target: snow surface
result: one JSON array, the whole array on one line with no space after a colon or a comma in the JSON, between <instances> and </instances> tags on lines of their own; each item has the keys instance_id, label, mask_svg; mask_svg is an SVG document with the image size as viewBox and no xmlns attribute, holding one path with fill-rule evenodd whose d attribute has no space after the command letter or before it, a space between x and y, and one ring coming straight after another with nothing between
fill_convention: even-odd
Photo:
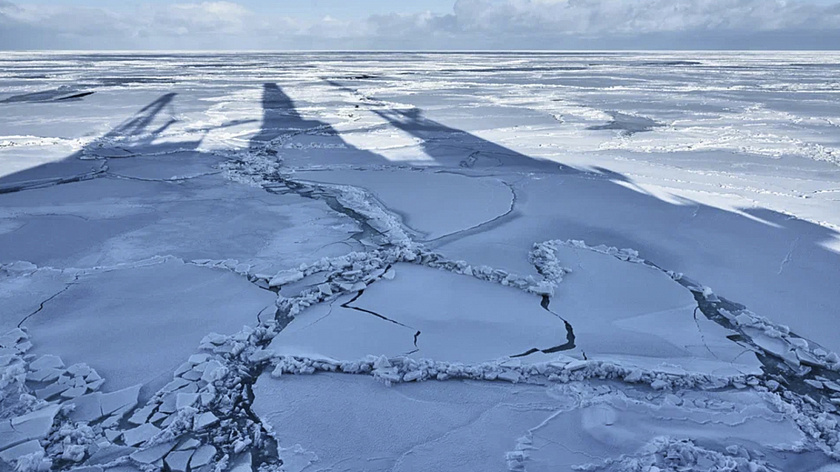
<instances>
[{"instance_id":1,"label":"snow surface","mask_svg":"<svg viewBox=\"0 0 840 472\"><path fill-rule=\"evenodd\" d=\"M244 472L343 470L828 471L840 469L840 342L836 312L840 302L840 153L837 53L401 54L148 54L6 53L0 64L0 470Z\"/></svg>"}]
</instances>

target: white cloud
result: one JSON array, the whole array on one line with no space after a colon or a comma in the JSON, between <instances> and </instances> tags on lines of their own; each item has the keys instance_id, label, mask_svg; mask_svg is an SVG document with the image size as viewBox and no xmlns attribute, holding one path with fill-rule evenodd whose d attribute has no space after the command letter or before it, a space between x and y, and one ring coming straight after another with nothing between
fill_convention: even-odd
<instances>
[{"instance_id":1,"label":"white cloud","mask_svg":"<svg viewBox=\"0 0 840 472\"><path fill-rule=\"evenodd\" d=\"M840 9L836 6L819 5L805 1L765 0L513 0L502 1L482 0L458 0L455 6L456 16L464 29L487 32L510 31L519 33L536 30L543 33L601 35L704 31L736 31L741 32L803 29L837 29L840 25Z\"/></svg>"},{"instance_id":2,"label":"white cloud","mask_svg":"<svg viewBox=\"0 0 840 472\"><path fill-rule=\"evenodd\" d=\"M147 4L130 13L111 10L67 6L69 2L33 7L0 0L0 48L40 47L135 48L252 48L279 49L291 47L314 48L483 48L646 47L712 45L765 45L762 41L778 42L767 46L838 48L840 44L840 0L828 5L810 0L456 0L452 13L443 15L420 11L410 14L376 14L362 20L327 17L317 20L264 15L232 1L206 1L165 5Z\"/></svg>"}]
</instances>

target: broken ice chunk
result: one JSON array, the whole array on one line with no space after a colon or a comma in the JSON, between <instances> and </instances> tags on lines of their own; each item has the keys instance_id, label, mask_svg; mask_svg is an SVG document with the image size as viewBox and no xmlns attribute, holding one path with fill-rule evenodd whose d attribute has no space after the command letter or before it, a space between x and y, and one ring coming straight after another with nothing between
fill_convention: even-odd
<instances>
[{"instance_id":1,"label":"broken ice chunk","mask_svg":"<svg viewBox=\"0 0 840 472\"><path fill-rule=\"evenodd\" d=\"M216 423L219 419L211 412L205 412L198 415L194 418L194 423L193 430L200 430L210 426Z\"/></svg>"},{"instance_id":2,"label":"broken ice chunk","mask_svg":"<svg viewBox=\"0 0 840 472\"><path fill-rule=\"evenodd\" d=\"M145 442L156 435L161 431L160 429L151 424L145 423L135 428L128 430L123 433L123 438L127 446L137 446Z\"/></svg>"},{"instance_id":3,"label":"broken ice chunk","mask_svg":"<svg viewBox=\"0 0 840 472\"><path fill-rule=\"evenodd\" d=\"M188 467L189 461L195 451L192 450L185 451L175 451L168 454L165 459L165 462L171 471L176 472L186 472Z\"/></svg>"},{"instance_id":4,"label":"broken ice chunk","mask_svg":"<svg viewBox=\"0 0 840 472\"><path fill-rule=\"evenodd\" d=\"M295 270L280 272L272 278L269 282L269 287L275 287L280 286L291 283L296 282L304 278L304 274L302 272Z\"/></svg>"},{"instance_id":5,"label":"broken ice chunk","mask_svg":"<svg viewBox=\"0 0 840 472\"><path fill-rule=\"evenodd\" d=\"M162 459L171 451L174 446L174 443L166 443L150 447L150 448L134 452L130 456L131 459L143 464L151 464Z\"/></svg>"},{"instance_id":6,"label":"broken ice chunk","mask_svg":"<svg viewBox=\"0 0 840 472\"><path fill-rule=\"evenodd\" d=\"M188 360L189 364L196 365L201 364L208 361L210 359L210 355L206 353L201 353L199 354L195 354L190 356Z\"/></svg>"},{"instance_id":7,"label":"broken ice chunk","mask_svg":"<svg viewBox=\"0 0 840 472\"><path fill-rule=\"evenodd\" d=\"M222 378L227 372L227 370L222 364L215 360L210 360L207 364L203 373L200 379L206 382L211 383L216 380Z\"/></svg>"},{"instance_id":8,"label":"broken ice chunk","mask_svg":"<svg viewBox=\"0 0 840 472\"><path fill-rule=\"evenodd\" d=\"M60 368L47 367L39 370L28 372L25 378L30 381L41 382L51 382L56 380L65 371Z\"/></svg>"},{"instance_id":9,"label":"broken ice chunk","mask_svg":"<svg viewBox=\"0 0 840 472\"><path fill-rule=\"evenodd\" d=\"M118 410L128 407L132 407L136 405L138 401L141 385L137 385L111 393L103 394L102 393L100 401L103 415L110 415Z\"/></svg>"},{"instance_id":10,"label":"broken ice chunk","mask_svg":"<svg viewBox=\"0 0 840 472\"><path fill-rule=\"evenodd\" d=\"M216 453L216 449L211 445L203 445L196 450L190 461L189 465L191 469L195 470L195 469L210 463Z\"/></svg>"},{"instance_id":11,"label":"broken ice chunk","mask_svg":"<svg viewBox=\"0 0 840 472\"><path fill-rule=\"evenodd\" d=\"M167 413L158 412L153 415L149 421L152 423L155 423L169 416Z\"/></svg>"},{"instance_id":12,"label":"broken ice chunk","mask_svg":"<svg viewBox=\"0 0 840 472\"><path fill-rule=\"evenodd\" d=\"M102 394L97 392L92 394L81 396L68 402L75 405L75 407L69 416L71 420L89 422L101 418L103 415L100 402Z\"/></svg>"},{"instance_id":13,"label":"broken ice chunk","mask_svg":"<svg viewBox=\"0 0 840 472\"><path fill-rule=\"evenodd\" d=\"M42 389L36 390L35 393L36 397L40 399L46 400L67 390L70 387L67 385L62 385L57 383L53 383Z\"/></svg>"},{"instance_id":14,"label":"broken ice chunk","mask_svg":"<svg viewBox=\"0 0 840 472\"><path fill-rule=\"evenodd\" d=\"M159 412L168 413L174 413L176 410L176 394L168 394L165 395L161 404L159 408Z\"/></svg>"},{"instance_id":15,"label":"broken ice chunk","mask_svg":"<svg viewBox=\"0 0 840 472\"><path fill-rule=\"evenodd\" d=\"M179 450L185 450L194 449L201 445L201 442L195 439L190 438L192 439L188 439L179 445L176 449Z\"/></svg>"},{"instance_id":16,"label":"broken ice chunk","mask_svg":"<svg viewBox=\"0 0 840 472\"><path fill-rule=\"evenodd\" d=\"M317 286L320 293L325 296L331 296L333 293L331 287L329 283L323 283Z\"/></svg>"},{"instance_id":17,"label":"broken ice chunk","mask_svg":"<svg viewBox=\"0 0 840 472\"><path fill-rule=\"evenodd\" d=\"M72 445L65 445L61 457L62 460L73 462L79 462L83 460L86 453L86 448L82 445Z\"/></svg>"},{"instance_id":18,"label":"broken ice chunk","mask_svg":"<svg viewBox=\"0 0 840 472\"><path fill-rule=\"evenodd\" d=\"M181 410L187 407L193 406L197 401L200 396L196 393L178 393L176 397L176 409Z\"/></svg>"},{"instance_id":19,"label":"broken ice chunk","mask_svg":"<svg viewBox=\"0 0 840 472\"><path fill-rule=\"evenodd\" d=\"M817 389L822 389L823 387L823 382L817 380L809 379L804 379L804 382L810 386Z\"/></svg>"},{"instance_id":20,"label":"broken ice chunk","mask_svg":"<svg viewBox=\"0 0 840 472\"><path fill-rule=\"evenodd\" d=\"M1 459L7 462L11 462L25 455L37 453L45 453L38 440L32 440L12 447L1 452L0 453L0 459Z\"/></svg>"},{"instance_id":21,"label":"broken ice chunk","mask_svg":"<svg viewBox=\"0 0 840 472\"><path fill-rule=\"evenodd\" d=\"M60 405L51 405L44 408L12 419L11 424L15 430L24 434L31 438L38 438L46 436L50 431L56 415L60 408Z\"/></svg>"},{"instance_id":22,"label":"broken ice chunk","mask_svg":"<svg viewBox=\"0 0 840 472\"><path fill-rule=\"evenodd\" d=\"M189 384L189 381L181 378L176 378L165 386L160 390L166 393L171 393L176 391Z\"/></svg>"},{"instance_id":23,"label":"broken ice chunk","mask_svg":"<svg viewBox=\"0 0 840 472\"><path fill-rule=\"evenodd\" d=\"M29 365L29 368L34 371L51 368L60 369L64 368L64 364L61 358L57 356L51 355L45 355L40 358Z\"/></svg>"},{"instance_id":24,"label":"broken ice chunk","mask_svg":"<svg viewBox=\"0 0 840 472\"><path fill-rule=\"evenodd\" d=\"M128 447L111 444L100 445L102 446L99 450L92 454L90 458L86 462L86 464L104 464L112 462L119 458L133 453L136 449L132 447Z\"/></svg>"},{"instance_id":25,"label":"broken ice chunk","mask_svg":"<svg viewBox=\"0 0 840 472\"><path fill-rule=\"evenodd\" d=\"M75 364L66 370L70 374L77 377L85 377L92 373L92 369L85 364Z\"/></svg>"},{"instance_id":26,"label":"broken ice chunk","mask_svg":"<svg viewBox=\"0 0 840 472\"><path fill-rule=\"evenodd\" d=\"M0 346L5 347L13 347L21 341L28 338L28 336L23 330L19 328L15 328L0 337Z\"/></svg>"},{"instance_id":27,"label":"broken ice chunk","mask_svg":"<svg viewBox=\"0 0 840 472\"><path fill-rule=\"evenodd\" d=\"M68 399L76 398L83 395L87 392L87 386L75 387L68 389L61 393L61 397Z\"/></svg>"}]
</instances>

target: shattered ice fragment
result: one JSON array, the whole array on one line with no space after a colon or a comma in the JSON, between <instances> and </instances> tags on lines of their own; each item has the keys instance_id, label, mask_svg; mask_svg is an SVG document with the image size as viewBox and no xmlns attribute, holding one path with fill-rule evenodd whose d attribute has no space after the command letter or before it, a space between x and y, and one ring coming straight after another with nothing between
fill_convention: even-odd
<instances>
[{"instance_id":1,"label":"shattered ice fragment","mask_svg":"<svg viewBox=\"0 0 840 472\"><path fill-rule=\"evenodd\" d=\"M234 442L233 447L234 453L240 453L246 449L252 442L249 438L244 438L246 439L241 439Z\"/></svg>"},{"instance_id":2,"label":"shattered ice fragment","mask_svg":"<svg viewBox=\"0 0 840 472\"><path fill-rule=\"evenodd\" d=\"M194 420L193 429L196 430L200 430L210 426L218 422L218 418L211 412L205 412L195 416Z\"/></svg>"},{"instance_id":3,"label":"shattered ice fragment","mask_svg":"<svg viewBox=\"0 0 840 472\"><path fill-rule=\"evenodd\" d=\"M175 451L168 454L164 460L169 469L174 472L187 472L189 461L195 451L189 450L187 451Z\"/></svg>"},{"instance_id":4,"label":"shattered ice fragment","mask_svg":"<svg viewBox=\"0 0 840 472\"><path fill-rule=\"evenodd\" d=\"M501 373L498 375L498 379L507 381L512 383L516 383L520 381L520 373L514 370L510 370Z\"/></svg>"},{"instance_id":5,"label":"shattered ice fragment","mask_svg":"<svg viewBox=\"0 0 840 472\"><path fill-rule=\"evenodd\" d=\"M86 377L93 372L91 368L85 364L75 364L66 370L70 375L77 376Z\"/></svg>"},{"instance_id":6,"label":"shattered ice fragment","mask_svg":"<svg viewBox=\"0 0 840 472\"><path fill-rule=\"evenodd\" d=\"M148 423L145 423L137 427L123 432L123 437L127 446L137 446L145 442L159 433L161 430L153 425Z\"/></svg>"},{"instance_id":7,"label":"shattered ice fragment","mask_svg":"<svg viewBox=\"0 0 840 472\"><path fill-rule=\"evenodd\" d=\"M738 325L743 326L752 326L754 323L753 317L750 315L745 313L741 313L735 317L735 321Z\"/></svg>"},{"instance_id":8,"label":"shattered ice fragment","mask_svg":"<svg viewBox=\"0 0 840 472\"><path fill-rule=\"evenodd\" d=\"M5 347L13 347L21 341L27 339L28 339L28 335L21 328L16 328L0 336L0 346Z\"/></svg>"},{"instance_id":9,"label":"shattered ice fragment","mask_svg":"<svg viewBox=\"0 0 840 472\"><path fill-rule=\"evenodd\" d=\"M191 382L182 378L175 378L161 389L164 393L171 393L184 387Z\"/></svg>"},{"instance_id":10,"label":"shattered ice fragment","mask_svg":"<svg viewBox=\"0 0 840 472\"><path fill-rule=\"evenodd\" d=\"M87 385L79 387L75 387L68 389L61 393L62 398L70 399L79 397L87 392Z\"/></svg>"},{"instance_id":11,"label":"shattered ice fragment","mask_svg":"<svg viewBox=\"0 0 840 472\"><path fill-rule=\"evenodd\" d=\"M201 445L201 441L192 438L185 441L176 448L176 450L187 450L194 449Z\"/></svg>"},{"instance_id":12,"label":"shattered ice fragment","mask_svg":"<svg viewBox=\"0 0 840 472\"><path fill-rule=\"evenodd\" d=\"M117 411L126 407L132 407L136 405L138 401L141 386L140 384L114 392L105 394L101 394L100 404L104 415L109 415Z\"/></svg>"},{"instance_id":13,"label":"shattered ice fragment","mask_svg":"<svg viewBox=\"0 0 840 472\"><path fill-rule=\"evenodd\" d=\"M197 468L205 465L210 463L216 453L216 449L211 445L203 445L197 449L190 460L189 466L193 470Z\"/></svg>"},{"instance_id":14,"label":"shattered ice fragment","mask_svg":"<svg viewBox=\"0 0 840 472\"><path fill-rule=\"evenodd\" d=\"M178 393L176 397L176 409L181 410L187 407L193 406L197 401L200 396L196 393Z\"/></svg>"},{"instance_id":15,"label":"shattered ice fragment","mask_svg":"<svg viewBox=\"0 0 840 472\"><path fill-rule=\"evenodd\" d=\"M94 391L98 389L102 386L105 381L104 379L100 379L91 382L87 384L87 388L92 391Z\"/></svg>"},{"instance_id":16,"label":"shattered ice fragment","mask_svg":"<svg viewBox=\"0 0 840 472\"><path fill-rule=\"evenodd\" d=\"M120 422L124 416L132 410L136 405L127 405L111 413L111 415L102 422L101 425L104 428L108 428L116 426Z\"/></svg>"},{"instance_id":17,"label":"shattered ice fragment","mask_svg":"<svg viewBox=\"0 0 840 472\"><path fill-rule=\"evenodd\" d=\"M210 354L204 353L198 353L200 354L195 354L190 356L188 360L189 364L196 365L201 364L208 361L210 358Z\"/></svg>"},{"instance_id":18,"label":"shattered ice fragment","mask_svg":"<svg viewBox=\"0 0 840 472\"><path fill-rule=\"evenodd\" d=\"M206 382L211 383L223 377L227 374L227 368L222 365L222 364L215 360L212 360L207 363L207 365L200 379Z\"/></svg>"},{"instance_id":19,"label":"shattered ice fragment","mask_svg":"<svg viewBox=\"0 0 840 472\"><path fill-rule=\"evenodd\" d=\"M167 413L160 412L156 412L150 419L149 422L154 423L155 423L169 416Z\"/></svg>"},{"instance_id":20,"label":"shattered ice fragment","mask_svg":"<svg viewBox=\"0 0 840 472\"><path fill-rule=\"evenodd\" d=\"M38 440L31 440L4 450L0 454L0 459L9 462L15 461L23 456L40 453L44 455L44 451Z\"/></svg>"},{"instance_id":21,"label":"shattered ice fragment","mask_svg":"<svg viewBox=\"0 0 840 472\"><path fill-rule=\"evenodd\" d=\"M550 296L554 295L555 290L553 284L546 282L541 282L529 288L529 291L537 295L544 296Z\"/></svg>"},{"instance_id":22,"label":"shattered ice fragment","mask_svg":"<svg viewBox=\"0 0 840 472\"><path fill-rule=\"evenodd\" d=\"M45 355L40 358L29 365L30 369L35 371L50 368L60 369L64 367L64 363L60 357L52 355Z\"/></svg>"},{"instance_id":23,"label":"shattered ice fragment","mask_svg":"<svg viewBox=\"0 0 840 472\"><path fill-rule=\"evenodd\" d=\"M294 270L290 271L281 272L274 276L269 282L269 286L272 287L282 286L283 285L296 282L303 279L305 275L299 271Z\"/></svg>"},{"instance_id":24,"label":"shattered ice fragment","mask_svg":"<svg viewBox=\"0 0 840 472\"><path fill-rule=\"evenodd\" d=\"M659 379L657 379L651 383L651 387L655 390L663 390L669 387L669 383L663 380Z\"/></svg>"},{"instance_id":25,"label":"shattered ice fragment","mask_svg":"<svg viewBox=\"0 0 840 472\"><path fill-rule=\"evenodd\" d=\"M807 341L804 339L796 337L792 337L788 339L788 340L791 344L798 348L804 349L808 349L809 345Z\"/></svg>"},{"instance_id":26,"label":"shattered ice fragment","mask_svg":"<svg viewBox=\"0 0 840 472\"><path fill-rule=\"evenodd\" d=\"M102 394L97 392L92 394L82 396L74 399L68 402L76 406L69 415L71 420L76 421L82 421L89 422L101 418L103 415L100 402Z\"/></svg>"},{"instance_id":27,"label":"shattered ice fragment","mask_svg":"<svg viewBox=\"0 0 840 472\"><path fill-rule=\"evenodd\" d=\"M82 445L66 445L62 453L61 458L66 461L76 462L80 462L84 459L86 452L86 448Z\"/></svg>"},{"instance_id":28,"label":"shattered ice fragment","mask_svg":"<svg viewBox=\"0 0 840 472\"><path fill-rule=\"evenodd\" d=\"M163 401L160 405L158 409L159 412L168 413L173 413L177 410L176 405L176 394L168 394L164 396Z\"/></svg>"},{"instance_id":29,"label":"shattered ice fragment","mask_svg":"<svg viewBox=\"0 0 840 472\"><path fill-rule=\"evenodd\" d=\"M823 382L817 380L809 379L804 379L804 382L814 388L818 389L822 389L823 387Z\"/></svg>"},{"instance_id":30,"label":"shattered ice fragment","mask_svg":"<svg viewBox=\"0 0 840 472\"><path fill-rule=\"evenodd\" d=\"M321 294L325 296L331 296L333 293L331 287L329 283L325 283L318 285L318 289Z\"/></svg>"},{"instance_id":31,"label":"shattered ice fragment","mask_svg":"<svg viewBox=\"0 0 840 472\"><path fill-rule=\"evenodd\" d=\"M56 415L60 409L60 405L54 404L21 416L16 417L11 420L12 427L17 431L26 435L30 438L38 438L46 436L49 432L53 424Z\"/></svg>"},{"instance_id":32,"label":"shattered ice fragment","mask_svg":"<svg viewBox=\"0 0 840 472\"><path fill-rule=\"evenodd\" d=\"M420 379L423 375L423 371L419 370L408 372L403 376L403 381L408 382L416 381L416 380Z\"/></svg>"},{"instance_id":33,"label":"shattered ice fragment","mask_svg":"<svg viewBox=\"0 0 840 472\"><path fill-rule=\"evenodd\" d=\"M576 371L584 368L588 366L589 362L585 360L574 360L565 366L564 369L568 371Z\"/></svg>"},{"instance_id":34,"label":"shattered ice fragment","mask_svg":"<svg viewBox=\"0 0 840 472\"><path fill-rule=\"evenodd\" d=\"M131 454L130 458L142 464L152 464L161 459L173 449L175 443L164 443L142 450L137 451Z\"/></svg>"},{"instance_id":35,"label":"shattered ice fragment","mask_svg":"<svg viewBox=\"0 0 840 472\"><path fill-rule=\"evenodd\" d=\"M91 456L86 462L86 464L106 464L112 462L117 459L130 454L136 451L136 448L130 447L120 446L112 444L107 444L103 445L100 445L100 449L91 455Z\"/></svg>"},{"instance_id":36,"label":"shattered ice fragment","mask_svg":"<svg viewBox=\"0 0 840 472\"><path fill-rule=\"evenodd\" d=\"M200 380L202 376L202 372L198 370L194 369L193 369L181 375L181 378L192 382Z\"/></svg>"},{"instance_id":37,"label":"shattered ice fragment","mask_svg":"<svg viewBox=\"0 0 840 472\"><path fill-rule=\"evenodd\" d=\"M261 349L252 354L249 358L250 362L257 363L262 362L269 359L274 355L274 351Z\"/></svg>"},{"instance_id":38,"label":"shattered ice fragment","mask_svg":"<svg viewBox=\"0 0 840 472\"><path fill-rule=\"evenodd\" d=\"M42 389L36 390L35 393L36 397L40 399L46 400L65 391L70 387L66 385L62 385L57 383L53 383Z\"/></svg>"},{"instance_id":39,"label":"shattered ice fragment","mask_svg":"<svg viewBox=\"0 0 840 472\"><path fill-rule=\"evenodd\" d=\"M211 333L202 338L201 344L206 344L208 343L216 345L220 345L224 344L227 340L226 336L216 333Z\"/></svg>"},{"instance_id":40,"label":"shattered ice fragment","mask_svg":"<svg viewBox=\"0 0 840 472\"><path fill-rule=\"evenodd\" d=\"M39 370L28 372L25 378L30 381L41 382L51 382L57 380L61 375L64 371L59 368L48 367Z\"/></svg>"},{"instance_id":41,"label":"shattered ice fragment","mask_svg":"<svg viewBox=\"0 0 840 472\"><path fill-rule=\"evenodd\" d=\"M381 357L377 358L373 365L374 369L386 369L392 367L392 365L386 356L379 356Z\"/></svg>"},{"instance_id":42,"label":"shattered ice fragment","mask_svg":"<svg viewBox=\"0 0 840 472\"><path fill-rule=\"evenodd\" d=\"M824 385L829 389L836 392L840 392L840 384L836 383L832 381L823 381Z\"/></svg>"}]
</instances>

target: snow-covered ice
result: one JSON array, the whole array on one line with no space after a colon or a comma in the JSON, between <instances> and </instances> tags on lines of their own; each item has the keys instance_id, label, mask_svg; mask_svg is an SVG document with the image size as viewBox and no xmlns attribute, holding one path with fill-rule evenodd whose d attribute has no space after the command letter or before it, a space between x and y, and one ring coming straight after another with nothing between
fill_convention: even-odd
<instances>
[{"instance_id":1,"label":"snow-covered ice","mask_svg":"<svg viewBox=\"0 0 840 472\"><path fill-rule=\"evenodd\" d=\"M665 470L831 471L840 469L840 326L836 317L840 299L840 140L835 53L467 53L149 54L6 53L0 61L0 470L243 472L346 470L660 471Z\"/></svg>"}]
</instances>

